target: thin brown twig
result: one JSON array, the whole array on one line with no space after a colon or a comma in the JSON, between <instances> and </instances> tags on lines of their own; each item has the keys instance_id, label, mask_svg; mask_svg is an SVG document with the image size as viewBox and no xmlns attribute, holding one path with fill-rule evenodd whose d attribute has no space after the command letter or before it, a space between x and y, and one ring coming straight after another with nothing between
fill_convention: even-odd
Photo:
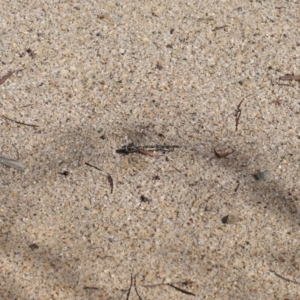
<instances>
[{"instance_id":1,"label":"thin brown twig","mask_svg":"<svg viewBox=\"0 0 300 300\"><path fill-rule=\"evenodd\" d=\"M241 116L241 110L239 107L236 111L236 132L238 129L239 120ZM242 103L241 101L240 104Z\"/></svg>"},{"instance_id":2,"label":"thin brown twig","mask_svg":"<svg viewBox=\"0 0 300 300\"><path fill-rule=\"evenodd\" d=\"M241 105L246 98L252 94L250 94L248 95L241 100L237 107L235 115L236 119L236 131L238 130L238 126L241 115L241 111L242 113L240 106L241 108Z\"/></svg>"},{"instance_id":3,"label":"thin brown twig","mask_svg":"<svg viewBox=\"0 0 300 300\"><path fill-rule=\"evenodd\" d=\"M3 76L0 80L0 85L4 83L14 72L9 72L7 75Z\"/></svg>"},{"instance_id":4,"label":"thin brown twig","mask_svg":"<svg viewBox=\"0 0 300 300\"><path fill-rule=\"evenodd\" d=\"M166 284L171 287L172 287L177 290L185 294L190 295L197 296L193 293L178 287L173 284L169 283L170 284Z\"/></svg>"},{"instance_id":5,"label":"thin brown twig","mask_svg":"<svg viewBox=\"0 0 300 300\"><path fill-rule=\"evenodd\" d=\"M34 106L36 104L28 104L21 107L23 108L30 107L30 106Z\"/></svg>"},{"instance_id":6,"label":"thin brown twig","mask_svg":"<svg viewBox=\"0 0 300 300\"><path fill-rule=\"evenodd\" d=\"M99 168L98 167L91 164L87 162L85 162L85 164L100 171L101 171L102 175L106 176L102 173L104 172Z\"/></svg>"},{"instance_id":7,"label":"thin brown twig","mask_svg":"<svg viewBox=\"0 0 300 300\"><path fill-rule=\"evenodd\" d=\"M130 287L129 287L127 295L126 300L129 300L129 298L132 286L133 286L133 276L131 272L131 280Z\"/></svg>"},{"instance_id":8,"label":"thin brown twig","mask_svg":"<svg viewBox=\"0 0 300 300\"><path fill-rule=\"evenodd\" d=\"M183 289L176 286L175 287L175 283L176 285L180 284L185 285L190 285L194 283L190 280L186 280L181 282L167 283L163 283L148 285L141 285L144 287L149 288L161 286L169 286L185 294L196 296L194 293L188 291Z\"/></svg>"},{"instance_id":9,"label":"thin brown twig","mask_svg":"<svg viewBox=\"0 0 300 300\"><path fill-rule=\"evenodd\" d=\"M16 123L17 124L26 126L35 127L39 127L39 125L30 124L14 120L10 118L3 115L2 116L3 118Z\"/></svg>"},{"instance_id":10,"label":"thin brown twig","mask_svg":"<svg viewBox=\"0 0 300 300\"><path fill-rule=\"evenodd\" d=\"M229 26L228 25L224 25L222 26L216 27L213 29L211 30L213 31L217 31L225 28Z\"/></svg>"},{"instance_id":11,"label":"thin brown twig","mask_svg":"<svg viewBox=\"0 0 300 300\"><path fill-rule=\"evenodd\" d=\"M13 71L10 72L6 75L1 78L0 79L0 85L1 85L10 77L16 72L22 71L24 69L21 69Z\"/></svg>"},{"instance_id":12,"label":"thin brown twig","mask_svg":"<svg viewBox=\"0 0 300 300\"><path fill-rule=\"evenodd\" d=\"M235 192L237 192L238 188L239 190L240 182L238 182L238 184L234 191Z\"/></svg>"},{"instance_id":13,"label":"thin brown twig","mask_svg":"<svg viewBox=\"0 0 300 300\"><path fill-rule=\"evenodd\" d=\"M173 166L172 166L177 172L182 173L182 171L181 171L177 168Z\"/></svg>"},{"instance_id":14,"label":"thin brown twig","mask_svg":"<svg viewBox=\"0 0 300 300\"><path fill-rule=\"evenodd\" d=\"M138 274L137 273L134 277L134 285L135 291L139 299L140 300L142 300L142 298L139 294L137 288L136 282L136 278Z\"/></svg>"},{"instance_id":15,"label":"thin brown twig","mask_svg":"<svg viewBox=\"0 0 300 300\"><path fill-rule=\"evenodd\" d=\"M275 273L273 274L280 278L286 281L296 284L300 285L300 282L298 282L294 280L289 279L284 277L273 270L270 270L270 272Z\"/></svg>"}]
</instances>

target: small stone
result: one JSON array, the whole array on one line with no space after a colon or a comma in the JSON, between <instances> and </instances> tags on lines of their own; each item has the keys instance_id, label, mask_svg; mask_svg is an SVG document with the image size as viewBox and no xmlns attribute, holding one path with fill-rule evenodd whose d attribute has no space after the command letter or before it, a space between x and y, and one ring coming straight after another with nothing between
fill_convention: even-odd
<instances>
[{"instance_id":1,"label":"small stone","mask_svg":"<svg viewBox=\"0 0 300 300\"><path fill-rule=\"evenodd\" d=\"M245 264L241 259L237 258L233 263L233 268L238 269L243 269L245 266Z\"/></svg>"},{"instance_id":2,"label":"small stone","mask_svg":"<svg viewBox=\"0 0 300 300\"><path fill-rule=\"evenodd\" d=\"M39 248L40 247L36 244L30 244L29 247L31 250L35 250Z\"/></svg>"},{"instance_id":3,"label":"small stone","mask_svg":"<svg viewBox=\"0 0 300 300\"><path fill-rule=\"evenodd\" d=\"M271 174L270 173L269 171L259 171L255 174L254 175L255 179L259 181L264 181L269 179Z\"/></svg>"},{"instance_id":4,"label":"small stone","mask_svg":"<svg viewBox=\"0 0 300 300\"><path fill-rule=\"evenodd\" d=\"M100 126L97 130L97 131L99 134L101 139L105 139L106 138L105 133L105 129L101 127Z\"/></svg>"},{"instance_id":5,"label":"small stone","mask_svg":"<svg viewBox=\"0 0 300 300\"><path fill-rule=\"evenodd\" d=\"M221 219L223 224L233 224L241 220L236 216L232 214L227 214L229 215L225 216Z\"/></svg>"},{"instance_id":6,"label":"small stone","mask_svg":"<svg viewBox=\"0 0 300 300\"><path fill-rule=\"evenodd\" d=\"M245 79L240 81L239 80L239 84L245 87L250 87L254 86L254 82L252 81L248 78Z\"/></svg>"}]
</instances>

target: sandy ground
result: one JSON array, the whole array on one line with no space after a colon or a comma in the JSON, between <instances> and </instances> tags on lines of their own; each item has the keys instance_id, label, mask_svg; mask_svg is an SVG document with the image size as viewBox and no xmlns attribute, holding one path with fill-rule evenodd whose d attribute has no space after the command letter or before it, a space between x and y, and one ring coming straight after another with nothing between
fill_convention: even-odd
<instances>
[{"instance_id":1,"label":"sandy ground","mask_svg":"<svg viewBox=\"0 0 300 300\"><path fill-rule=\"evenodd\" d=\"M298 82L278 80L286 74L300 75L299 27L300 9L298 1L67 1L2 1L0 15L1 77L16 70L0 87L0 155L19 160L27 166L24 172L0 165L0 276L0 299L8 299L290 299L300 299L299 140L300 87ZM122 154L115 151L131 143L138 145L179 145L174 151ZM253 176L259 171L269 171L267 180L258 180ZM218 158L213 149L221 155L233 151L230 155Z\"/></svg>"}]
</instances>

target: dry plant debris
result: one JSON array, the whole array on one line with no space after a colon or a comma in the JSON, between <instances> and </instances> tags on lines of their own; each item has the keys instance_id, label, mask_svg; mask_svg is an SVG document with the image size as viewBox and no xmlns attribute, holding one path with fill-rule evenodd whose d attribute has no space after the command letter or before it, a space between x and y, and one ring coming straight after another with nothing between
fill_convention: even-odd
<instances>
[{"instance_id":1,"label":"dry plant debris","mask_svg":"<svg viewBox=\"0 0 300 300\"><path fill-rule=\"evenodd\" d=\"M13 168L17 170L24 171L25 169L25 167L23 163L17 160L1 156L0 157L0 163L8 167L9 167Z\"/></svg>"},{"instance_id":2,"label":"dry plant debris","mask_svg":"<svg viewBox=\"0 0 300 300\"><path fill-rule=\"evenodd\" d=\"M229 151L222 153L217 152L215 148L214 149L214 153L216 157L220 159L221 158L222 158L226 157L235 152L235 150Z\"/></svg>"},{"instance_id":3,"label":"dry plant debris","mask_svg":"<svg viewBox=\"0 0 300 300\"><path fill-rule=\"evenodd\" d=\"M1 85L8 79L16 72L22 71L24 69L20 69L18 70L12 71L7 74L8 75L3 76L0 80L0 85Z\"/></svg>"},{"instance_id":4,"label":"dry plant debris","mask_svg":"<svg viewBox=\"0 0 300 300\"><path fill-rule=\"evenodd\" d=\"M300 75L288 74L285 75L280 77L279 76L279 80L286 81L298 81L299 83L300 79Z\"/></svg>"},{"instance_id":5,"label":"dry plant debris","mask_svg":"<svg viewBox=\"0 0 300 300\"><path fill-rule=\"evenodd\" d=\"M298 282L294 280L289 279L279 274L273 270L270 270L270 272L271 272L276 276L288 282L300 285L300 282Z\"/></svg>"},{"instance_id":6,"label":"dry plant debris","mask_svg":"<svg viewBox=\"0 0 300 300\"><path fill-rule=\"evenodd\" d=\"M194 282L188 279L183 281L178 282L164 283L153 284L147 285L138 285L141 287L147 288L151 288L163 286L169 286L182 293L187 295L196 296L195 294L180 287L177 286L179 285L188 286L193 284ZM129 300L130 294L133 286L135 290L137 295L139 298L139 300L141 300L143 299L139 294L137 290L136 280L137 274L134 277L131 273L131 280L129 288L121 291L127 292L126 300Z\"/></svg>"},{"instance_id":7,"label":"dry plant debris","mask_svg":"<svg viewBox=\"0 0 300 300\"><path fill-rule=\"evenodd\" d=\"M235 113L236 121L236 132L238 129L239 122L241 115L241 105L245 99L249 96L250 96L250 94L248 95L242 99L238 105Z\"/></svg>"},{"instance_id":8,"label":"dry plant debris","mask_svg":"<svg viewBox=\"0 0 300 300\"><path fill-rule=\"evenodd\" d=\"M3 115L2 116L3 118L10 121L15 122L17 124L26 126L35 127L39 127L39 125L30 124L14 120L10 118Z\"/></svg>"},{"instance_id":9,"label":"dry plant debris","mask_svg":"<svg viewBox=\"0 0 300 300\"><path fill-rule=\"evenodd\" d=\"M85 162L86 165L96 169L104 176L106 176L107 179L110 185L111 189L111 195L113 192L113 179L111 175L107 173L106 174L99 168L98 167L91 164L87 162Z\"/></svg>"},{"instance_id":10,"label":"dry plant debris","mask_svg":"<svg viewBox=\"0 0 300 300\"><path fill-rule=\"evenodd\" d=\"M196 296L195 294L184 289L180 288L177 286L175 285L184 285L186 286L194 284L192 283L194 282L188 279L180 282L168 283L163 283L148 285L141 285L144 287L149 288L161 286L169 286L181 292L182 293L189 295Z\"/></svg>"}]
</instances>

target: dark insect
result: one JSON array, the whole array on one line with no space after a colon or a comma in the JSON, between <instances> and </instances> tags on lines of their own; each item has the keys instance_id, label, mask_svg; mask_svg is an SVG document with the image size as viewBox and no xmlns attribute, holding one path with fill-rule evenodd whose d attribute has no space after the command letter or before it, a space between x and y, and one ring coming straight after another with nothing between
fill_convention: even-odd
<instances>
[{"instance_id":1,"label":"dark insect","mask_svg":"<svg viewBox=\"0 0 300 300\"><path fill-rule=\"evenodd\" d=\"M58 172L59 174L67 177L70 173L69 171L65 170L61 172Z\"/></svg>"},{"instance_id":2,"label":"dark insect","mask_svg":"<svg viewBox=\"0 0 300 300\"><path fill-rule=\"evenodd\" d=\"M30 56L32 59L35 58L36 55L34 51L29 48L27 49L26 50L26 51Z\"/></svg>"},{"instance_id":3,"label":"dark insect","mask_svg":"<svg viewBox=\"0 0 300 300\"><path fill-rule=\"evenodd\" d=\"M120 149L117 149L116 152L120 154L124 154L137 153L145 154L147 155L154 156L156 155L155 152L159 151L164 153L174 151L174 149L179 148L181 147L177 145L154 145L138 146L132 143L131 144L125 145Z\"/></svg>"},{"instance_id":4,"label":"dark insect","mask_svg":"<svg viewBox=\"0 0 300 300\"><path fill-rule=\"evenodd\" d=\"M146 197L147 196L141 195L140 200L141 198L141 202L148 203L152 201L151 199Z\"/></svg>"}]
</instances>

